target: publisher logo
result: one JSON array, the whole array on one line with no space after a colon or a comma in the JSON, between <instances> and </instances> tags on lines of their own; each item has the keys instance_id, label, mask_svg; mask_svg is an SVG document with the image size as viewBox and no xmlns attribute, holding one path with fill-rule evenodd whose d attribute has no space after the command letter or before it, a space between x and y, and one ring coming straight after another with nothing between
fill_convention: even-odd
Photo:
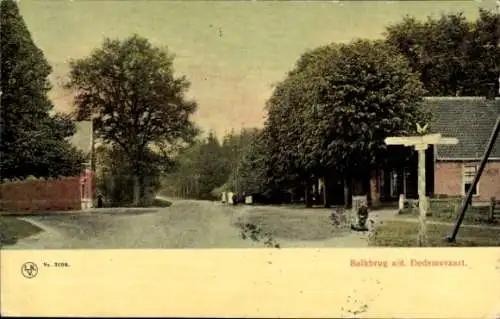
<instances>
[{"instance_id":1,"label":"publisher logo","mask_svg":"<svg viewBox=\"0 0 500 319\"><path fill-rule=\"evenodd\" d=\"M27 262L23 264L21 268L21 273L25 278L30 279L36 277L38 273L38 267L35 263L31 262Z\"/></svg>"}]
</instances>

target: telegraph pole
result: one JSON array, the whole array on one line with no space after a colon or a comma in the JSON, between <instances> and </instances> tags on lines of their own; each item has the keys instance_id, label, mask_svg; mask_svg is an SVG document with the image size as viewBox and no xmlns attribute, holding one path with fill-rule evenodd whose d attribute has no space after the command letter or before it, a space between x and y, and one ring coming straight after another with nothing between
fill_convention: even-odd
<instances>
[{"instance_id":1,"label":"telegraph pole","mask_svg":"<svg viewBox=\"0 0 500 319\"><path fill-rule=\"evenodd\" d=\"M466 196L461 205L459 213L458 219L451 235L446 238L449 242L455 242L456 236L463 220L468 206L472 198L472 191L477 185L488 160L490 154L500 133L500 114L499 114L488 143L487 147L485 151L478 170L471 186ZM497 47L500 48L500 22L497 26L497 35L499 38L497 43ZM500 0L496 0L496 12L500 15ZM498 79L499 88L496 94L500 94L500 73Z\"/></svg>"}]
</instances>

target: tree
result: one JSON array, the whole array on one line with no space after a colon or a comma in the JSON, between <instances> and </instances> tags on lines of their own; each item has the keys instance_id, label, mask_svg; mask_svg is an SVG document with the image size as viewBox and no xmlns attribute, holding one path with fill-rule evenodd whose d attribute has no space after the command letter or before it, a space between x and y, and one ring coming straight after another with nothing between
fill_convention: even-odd
<instances>
[{"instance_id":1,"label":"tree","mask_svg":"<svg viewBox=\"0 0 500 319\"><path fill-rule=\"evenodd\" d=\"M112 206L121 206L129 204L133 202L133 179L130 173L132 166L125 152L118 146L101 146L96 148L96 161L98 162L97 179L97 185L98 189L101 193ZM175 165L173 162L157 165L156 161L165 160L152 151L148 150L146 154L147 162L147 169L144 173L144 186L141 190L141 197L144 198L143 204L150 205L154 194L160 189L161 183L160 179L162 174L161 168L171 167Z\"/></svg>"},{"instance_id":2,"label":"tree","mask_svg":"<svg viewBox=\"0 0 500 319\"><path fill-rule=\"evenodd\" d=\"M243 157L253 142L258 133L258 129L243 129L238 133L232 131L224 136L222 143L220 143L213 132L209 132L206 138L200 139L190 147L184 150L177 156L175 160L178 164L177 169L164 177L164 184L163 193L171 195L201 199L210 199L219 198L222 191L231 190L237 192L241 192L246 191L244 181L240 182L242 173L239 171Z\"/></svg>"},{"instance_id":3,"label":"tree","mask_svg":"<svg viewBox=\"0 0 500 319\"><path fill-rule=\"evenodd\" d=\"M164 192L170 195L178 196L186 198L205 199L213 199L212 191L224 184L229 173L228 161L219 142L213 132L209 132L207 137L196 141L189 147L183 150L178 155L175 159L177 165L176 170L171 172L164 177Z\"/></svg>"},{"instance_id":4,"label":"tree","mask_svg":"<svg viewBox=\"0 0 500 319\"><path fill-rule=\"evenodd\" d=\"M93 118L96 137L102 139L105 143L121 147L129 159L134 182L134 204L140 204L145 175L149 164L146 159L149 149L169 159L173 148L189 141L197 134L197 129L189 118L196 111L196 102L186 99L185 94L190 84L184 76L174 77L173 57L168 50L152 46L148 39L134 35L123 40L106 39L101 47L95 50L86 58L70 61L70 79L66 87L76 91L75 101L77 118Z\"/></svg>"},{"instance_id":5,"label":"tree","mask_svg":"<svg viewBox=\"0 0 500 319\"><path fill-rule=\"evenodd\" d=\"M428 95L439 96L472 95L476 96L485 94L485 90L498 85L499 61L500 49L497 45L500 35L498 28L500 24L500 14L481 9L477 20L468 22L462 13L455 13L443 14L438 18L429 17L425 22L419 21L412 17L407 16L401 22L388 26L386 30L386 41L393 46L409 60L412 70L420 73L420 78Z\"/></svg>"},{"instance_id":6,"label":"tree","mask_svg":"<svg viewBox=\"0 0 500 319\"><path fill-rule=\"evenodd\" d=\"M271 97L267 102L266 107L268 114L264 129L262 133L269 152L268 166L269 178L269 184L277 188L289 188L295 186L297 182L301 183L307 181L310 171L308 171L309 165L305 163L305 158L306 154L300 143L303 126L302 110L306 102L306 94L301 94L308 91L302 89L301 85L307 83L296 73L290 72L289 76L282 82L277 85Z\"/></svg>"},{"instance_id":7,"label":"tree","mask_svg":"<svg viewBox=\"0 0 500 319\"><path fill-rule=\"evenodd\" d=\"M223 150L216 137L213 132L210 132L205 142L200 146L197 166L199 189L198 198L203 199L210 199L212 190L224 184L227 179L228 173L228 159L223 157Z\"/></svg>"},{"instance_id":8,"label":"tree","mask_svg":"<svg viewBox=\"0 0 500 319\"><path fill-rule=\"evenodd\" d=\"M259 130L254 128L243 128L237 135L233 130L223 138L222 149L223 155L227 162L226 166L228 169L226 172L226 177L225 181L228 181L228 187L232 190L236 192L242 191L239 181L239 166L243 156L245 155L248 149L254 141L254 138L259 134Z\"/></svg>"},{"instance_id":9,"label":"tree","mask_svg":"<svg viewBox=\"0 0 500 319\"><path fill-rule=\"evenodd\" d=\"M199 198L199 171L200 169L199 165L200 161L199 159L201 154L200 149L204 141L197 139L190 145L184 148L175 156L174 161L177 164L175 169L162 176L162 193L171 196L186 198Z\"/></svg>"},{"instance_id":10,"label":"tree","mask_svg":"<svg viewBox=\"0 0 500 319\"><path fill-rule=\"evenodd\" d=\"M58 114L52 117L49 113L53 106L47 94L51 88L48 77L51 72L51 68L40 49L35 45L22 17L15 1L7 0L2 0L0 4L1 12L1 77L1 106L0 127L1 131L0 144L2 152L0 168L3 178L22 178L31 175L38 177L52 177L72 175L78 175L81 171L84 159L83 154L70 145L66 138L75 133L74 123L66 116Z\"/></svg>"},{"instance_id":11,"label":"tree","mask_svg":"<svg viewBox=\"0 0 500 319\"><path fill-rule=\"evenodd\" d=\"M258 194L265 193L268 189L267 185L266 162L266 148L264 142L263 136L260 131L254 130L250 138L248 145L241 150L241 155L238 159L235 171L231 175L228 183L231 188L248 194Z\"/></svg>"},{"instance_id":12,"label":"tree","mask_svg":"<svg viewBox=\"0 0 500 319\"><path fill-rule=\"evenodd\" d=\"M420 107L421 98L424 92L417 74L410 70L407 60L390 46L380 41L357 40L347 44L331 44L305 53L299 60L296 67L276 90L269 102L269 117L266 127L270 132L275 131L272 144L280 143L273 152L274 161L286 166L283 171L299 175L306 180L311 177L317 178L328 171L341 171L349 183L353 178L366 179L373 168L382 166L387 158L391 158L383 139L390 135L406 135L415 130L415 123L428 121L428 113Z\"/></svg>"},{"instance_id":13,"label":"tree","mask_svg":"<svg viewBox=\"0 0 500 319\"><path fill-rule=\"evenodd\" d=\"M498 77L500 73L500 48L497 43L500 43L500 14L491 12L486 10L481 10L478 19L471 24L471 31L468 38L468 45L466 54L465 73L468 80L468 85L463 88L464 95L484 95L486 90L496 88L494 92L499 92L499 88Z\"/></svg>"}]
</instances>

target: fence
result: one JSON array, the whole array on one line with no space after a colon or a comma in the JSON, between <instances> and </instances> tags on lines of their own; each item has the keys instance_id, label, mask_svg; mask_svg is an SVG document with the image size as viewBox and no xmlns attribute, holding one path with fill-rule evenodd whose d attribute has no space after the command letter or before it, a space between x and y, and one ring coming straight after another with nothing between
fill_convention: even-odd
<instances>
[{"instance_id":1,"label":"fence","mask_svg":"<svg viewBox=\"0 0 500 319\"><path fill-rule=\"evenodd\" d=\"M41 211L56 211L79 210L82 208L82 187L80 175L75 177L66 177L50 180L29 180L14 182L7 182L0 185L0 214L4 214L14 212L23 212L27 213Z\"/></svg>"},{"instance_id":2,"label":"fence","mask_svg":"<svg viewBox=\"0 0 500 319\"><path fill-rule=\"evenodd\" d=\"M429 200L429 209L428 213L432 218L443 221L455 222L463 199L462 197L451 197L447 198L434 198ZM500 215L499 211L500 205L500 201L493 200L493 204L487 203L483 203L479 204L472 202L472 205L469 205L464 218L464 222L481 223L488 223L494 219L498 219ZM405 207L400 213L418 215L419 213L418 204L418 200L407 200Z\"/></svg>"}]
</instances>

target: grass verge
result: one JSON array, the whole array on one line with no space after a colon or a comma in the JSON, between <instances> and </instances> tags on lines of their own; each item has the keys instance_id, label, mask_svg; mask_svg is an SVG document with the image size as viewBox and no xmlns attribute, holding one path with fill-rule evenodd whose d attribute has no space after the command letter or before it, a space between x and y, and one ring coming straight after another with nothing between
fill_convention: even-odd
<instances>
[{"instance_id":1,"label":"grass verge","mask_svg":"<svg viewBox=\"0 0 500 319\"><path fill-rule=\"evenodd\" d=\"M28 222L19 219L15 217L0 216L0 247L8 245L12 245L16 244L19 239L25 238L37 234L43 230L35 226Z\"/></svg>"},{"instance_id":2,"label":"grass verge","mask_svg":"<svg viewBox=\"0 0 500 319\"><path fill-rule=\"evenodd\" d=\"M453 226L449 225L435 224L427 224L427 247L452 247L457 246L461 247L494 246L500 246L500 229L490 228L471 227L463 226L460 228L456 238L456 243L448 243L445 239L452 231ZM417 237L419 229L419 224L414 222L391 220L377 227L373 235L370 239L370 246L385 247L412 247L417 246Z\"/></svg>"},{"instance_id":3,"label":"grass verge","mask_svg":"<svg viewBox=\"0 0 500 319\"><path fill-rule=\"evenodd\" d=\"M332 222L328 213L307 214L284 211L271 211L255 209L248 215L238 221L237 226L248 224L253 225L264 233L276 238L280 238L289 240L310 241L323 240L342 235L343 232L349 231L332 226Z\"/></svg>"},{"instance_id":4,"label":"grass verge","mask_svg":"<svg viewBox=\"0 0 500 319\"><path fill-rule=\"evenodd\" d=\"M428 212L428 219L434 221L450 222L453 223L457 221L457 215L461 202L459 201L442 201L431 201L431 206ZM500 225L500 220L497 219L493 221L489 220L489 206L469 206L464 216L464 223L476 225ZM400 214L400 216L418 218L419 214L418 207L406 207Z\"/></svg>"},{"instance_id":5,"label":"grass verge","mask_svg":"<svg viewBox=\"0 0 500 319\"><path fill-rule=\"evenodd\" d=\"M488 221L488 216L474 214L474 215L466 213L465 217L463 221L463 225L475 225L496 226L500 226L500 220L497 219L492 222ZM456 223L457 219L456 215L449 215L451 216L443 215L437 215L430 213L432 214L428 214L426 219L430 221L450 223ZM413 219L417 222L419 218L419 214L403 214L405 213L396 215L396 219Z\"/></svg>"}]
</instances>

